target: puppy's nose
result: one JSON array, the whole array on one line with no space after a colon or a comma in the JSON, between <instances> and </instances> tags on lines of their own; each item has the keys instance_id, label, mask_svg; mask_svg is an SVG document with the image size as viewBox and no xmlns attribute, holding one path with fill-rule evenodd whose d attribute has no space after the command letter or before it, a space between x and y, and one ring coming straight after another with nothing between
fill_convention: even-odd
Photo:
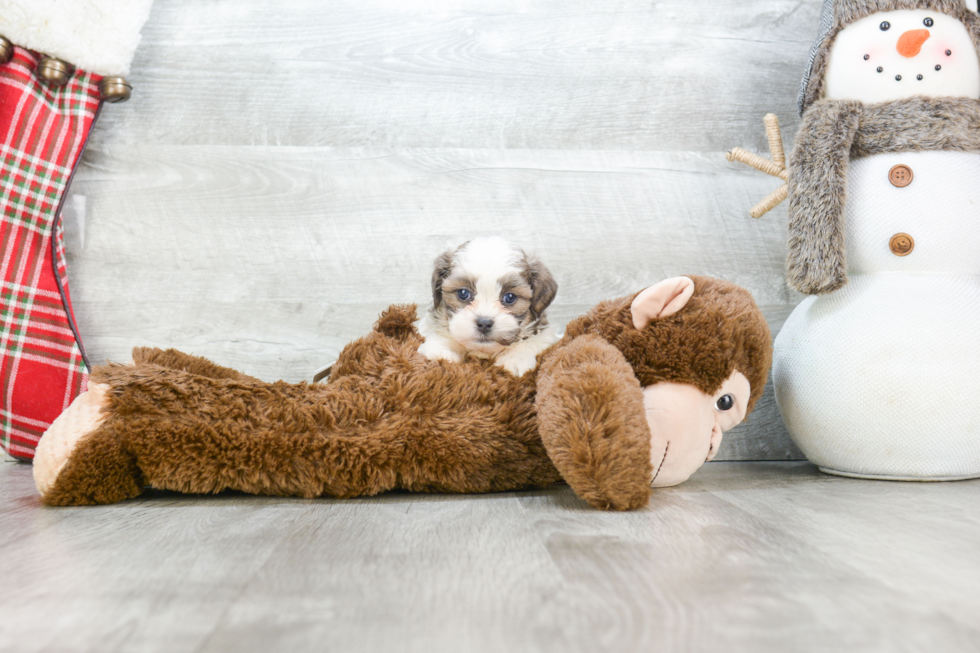
<instances>
[{"instance_id":1,"label":"puppy's nose","mask_svg":"<svg viewBox=\"0 0 980 653\"><path fill-rule=\"evenodd\" d=\"M479 331L484 335L488 333L492 330L494 322L493 319L485 317L480 317L476 319L476 326Z\"/></svg>"},{"instance_id":2,"label":"puppy's nose","mask_svg":"<svg viewBox=\"0 0 980 653\"><path fill-rule=\"evenodd\" d=\"M896 46L899 53L906 58L914 57L919 54L921 47L930 36L930 32L925 29L912 30L907 31L900 36Z\"/></svg>"}]
</instances>

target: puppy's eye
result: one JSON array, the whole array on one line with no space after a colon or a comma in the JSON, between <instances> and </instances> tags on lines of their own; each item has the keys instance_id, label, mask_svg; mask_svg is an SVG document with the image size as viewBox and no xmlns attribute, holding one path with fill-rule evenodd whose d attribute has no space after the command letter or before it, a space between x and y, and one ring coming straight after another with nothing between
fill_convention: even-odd
<instances>
[{"instance_id":1,"label":"puppy's eye","mask_svg":"<svg viewBox=\"0 0 980 653\"><path fill-rule=\"evenodd\" d=\"M879 28L880 26L881 31L887 31L891 26L889 22L888 21L884 21L880 24Z\"/></svg>"},{"instance_id":2,"label":"puppy's eye","mask_svg":"<svg viewBox=\"0 0 980 653\"><path fill-rule=\"evenodd\" d=\"M513 293L508 293L502 296L502 303L508 306L514 304L517 300L517 296Z\"/></svg>"},{"instance_id":3,"label":"puppy's eye","mask_svg":"<svg viewBox=\"0 0 980 653\"><path fill-rule=\"evenodd\" d=\"M716 403L716 408L720 411L727 411L731 409L734 405L734 400L731 394L726 394L718 399Z\"/></svg>"},{"instance_id":4,"label":"puppy's eye","mask_svg":"<svg viewBox=\"0 0 980 653\"><path fill-rule=\"evenodd\" d=\"M457 298L461 301L467 301L471 299L472 293L468 289L462 288L458 290L457 289L456 294Z\"/></svg>"}]
</instances>

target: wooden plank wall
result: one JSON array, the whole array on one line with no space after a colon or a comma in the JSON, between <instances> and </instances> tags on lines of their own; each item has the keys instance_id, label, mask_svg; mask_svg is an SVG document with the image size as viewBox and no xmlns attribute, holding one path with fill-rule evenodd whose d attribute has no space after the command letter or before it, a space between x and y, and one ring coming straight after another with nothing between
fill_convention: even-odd
<instances>
[{"instance_id":1,"label":"wooden plank wall","mask_svg":"<svg viewBox=\"0 0 980 653\"><path fill-rule=\"evenodd\" d=\"M540 255L559 279L560 291L549 315L561 325L598 302L680 273L708 274L732 280L752 291L776 332L800 298L784 285L786 214L783 206L757 222L747 209L778 185L775 179L724 160L725 151L736 145L767 153L761 117L770 110L780 117L788 149L797 126L796 92L819 16L819 0L608 0L208 0L157 0L130 76L135 89L130 103L105 108L75 181L76 208L66 220L71 286L80 327L93 362L126 361L133 345L175 346L268 379L303 380L334 358L345 343L367 331L380 310L391 303L426 302L432 261L439 252L474 236L502 234ZM770 389L754 416L725 439L720 459L781 459L802 457L785 432Z\"/></svg>"}]
</instances>

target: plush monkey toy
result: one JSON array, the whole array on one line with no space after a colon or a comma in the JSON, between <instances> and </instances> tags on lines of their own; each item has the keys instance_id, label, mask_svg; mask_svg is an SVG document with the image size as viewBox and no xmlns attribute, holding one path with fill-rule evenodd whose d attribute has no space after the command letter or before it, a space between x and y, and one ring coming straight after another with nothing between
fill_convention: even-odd
<instances>
[{"instance_id":1,"label":"plush monkey toy","mask_svg":"<svg viewBox=\"0 0 980 653\"><path fill-rule=\"evenodd\" d=\"M137 496L147 487L194 493L213 493L228 489L263 495L356 497L398 489L426 492L493 492L545 486L564 480L592 506L603 509L631 510L647 504L651 487L681 483L716 452L723 431L741 421L761 395L772 359L769 327L748 292L734 284L703 277L677 277L625 298L604 302L569 325L562 340L539 356L539 366L518 378L485 361L429 361L416 351L423 341L415 328L415 306L393 306L383 313L371 333L344 348L326 384L268 383L173 350L135 349L133 365L107 365L94 370L89 390L75 401L42 437L34 464L35 481L43 502L52 505L105 504Z\"/></svg>"}]
</instances>

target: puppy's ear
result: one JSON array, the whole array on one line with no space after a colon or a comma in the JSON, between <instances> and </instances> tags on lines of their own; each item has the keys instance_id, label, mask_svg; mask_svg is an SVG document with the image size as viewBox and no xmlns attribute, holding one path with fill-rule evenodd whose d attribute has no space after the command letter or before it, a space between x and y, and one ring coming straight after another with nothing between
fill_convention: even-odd
<instances>
[{"instance_id":1,"label":"puppy's ear","mask_svg":"<svg viewBox=\"0 0 980 653\"><path fill-rule=\"evenodd\" d=\"M453 252L447 251L439 256L435 261L434 268L431 281L433 297L433 309L438 308L442 301L442 287L443 283L450 273L452 264Z\"/></svg>"},{"instance_id":2,"label":"puppy's ear","mask_svg":"<svg viewBox=\"0 0 980 653\"><path fill-rule=\"evenodd\" d=\"M558 289L558 285L551 273L538 259L531 257L526 258L528 280L532 289L532 296L530 309L535 317L540 316L553 301Z\"/></svg>"}]
</instances>

